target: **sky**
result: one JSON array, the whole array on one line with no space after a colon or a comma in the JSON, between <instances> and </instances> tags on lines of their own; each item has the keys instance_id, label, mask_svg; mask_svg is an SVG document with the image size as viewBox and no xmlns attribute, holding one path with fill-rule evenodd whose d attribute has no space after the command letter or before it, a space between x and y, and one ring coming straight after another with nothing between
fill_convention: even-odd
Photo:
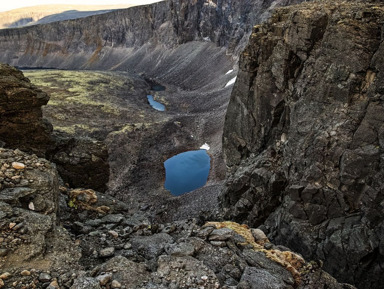
<instances>
[{"instance_id":1,"label":"sky","mask_svg":"<svg viewBox=\"0 0 384 289\"><path fill-rule=\"evenodd\" d=\"M152 3L153 2L158 2L162 0L80 0L82 1L76 0L5 0L7 1L2 0L0 4L0 11L6 11L23 7L27 7L31 6L51 4L61 4L74 5L78 4L83 5L104 5L125 4L136 4L136 5Z\"/></svg>"}]
</instances>

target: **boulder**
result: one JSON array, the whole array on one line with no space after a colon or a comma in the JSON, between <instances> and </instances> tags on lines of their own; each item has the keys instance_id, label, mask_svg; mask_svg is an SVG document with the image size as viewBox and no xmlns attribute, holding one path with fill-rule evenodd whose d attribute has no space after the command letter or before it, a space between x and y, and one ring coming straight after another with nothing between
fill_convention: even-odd
<instances>
[{"instance_id":1,"label":"boulder","mask_svg":"<svg viewBox=\"0 0 384 289\"><path fill-rule=\"evenodd\" d=\"M40 156L45 156L46 152L54 144L51 136L52 126L43 118L41 107L47 104L49 97L46 93L42 91L35 86L24 76L22 72L6 64L0 64L0 141L3 142L5 147L12 148L18 148L25 151L38 154Z\"/></svg>"}]
</instances>

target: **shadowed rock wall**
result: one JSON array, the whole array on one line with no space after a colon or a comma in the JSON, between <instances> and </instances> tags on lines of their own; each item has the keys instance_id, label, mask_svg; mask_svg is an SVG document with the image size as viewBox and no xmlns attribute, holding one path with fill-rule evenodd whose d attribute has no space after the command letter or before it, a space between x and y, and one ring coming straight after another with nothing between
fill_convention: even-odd
<instances>
[{"instance_id":1,"label":"shadowed rock wall","mask_svg":"<svg viewBox=\"0 0 384 289\"><path fill-rule=\"evenodd\" d=\"M321 2L279 9L266 24L254 28L249 44L241 56L238 78L233 90L226 117L224 132L224 149L226 160L232 171L227 183L227 189L222 195L222 203L227 212L227 217L255 226L263 224L262 228L270 233L271 238L300 252L307 258L318 258L324 260L324 269L341 280L356 284L361 288L380 288L384 282L383 275L379 273L384 264L384 229L383 159L384 127L383 85L384 62L383 33L384 9L383 5L352 2L341 3Z\"/></svg>"},{"instance_id":2,"label":"shadowed rock wall","mask_svg":"<svg viewBox=\"0 0 384 289\"><path fill-rule=\"evenodd\" d=\"M0 64L0 70L1 74L0 81L0 141L7 147L17 147L23 150L35 153L41 156L45 156L46 151L54 144L51 137L52 127L47 121L43 119L42 114L41 106L46 105L49 99L48 95L33 85L19 70L4 64Z\"/></svg>"}]
</instances>

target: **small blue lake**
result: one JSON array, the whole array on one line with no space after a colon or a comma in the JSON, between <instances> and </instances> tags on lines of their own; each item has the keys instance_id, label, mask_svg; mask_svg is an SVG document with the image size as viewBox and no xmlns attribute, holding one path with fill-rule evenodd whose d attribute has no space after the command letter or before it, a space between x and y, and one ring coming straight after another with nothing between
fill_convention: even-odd
<instances>
[{"instance_id":1,"label":"small blue lake","mask_svg":"<svg viewBox=\"0 0 384 289\"><path fill-rule=\"evenodd\" d=\"M161 111L165 111L165 105L162 104L154 100L153 96L151 95L147 95L147 98L150 105L156 110Z\"/></svg>"},{"instance_id":2,"label":"small blue lake","mask_svg":"<svg viewBox=\"0 0 384 289\"><path fill-rule=\"evenodd\" d=\"M170 191L172 195L178 196L188 192L192 191L205 185L207 181L210 169L210 157L205 149L201 149L199 150L189 151L177 155L165 161L164 165L166 173L165 188Z\"/></svg>"}]
</instances>

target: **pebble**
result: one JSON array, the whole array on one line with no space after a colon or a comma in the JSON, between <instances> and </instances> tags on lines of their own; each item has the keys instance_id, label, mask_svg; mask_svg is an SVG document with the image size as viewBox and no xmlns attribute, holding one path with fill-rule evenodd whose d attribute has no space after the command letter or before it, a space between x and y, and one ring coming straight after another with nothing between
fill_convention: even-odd
<instances>
[{"instance_id":1,"label":"pebble","mask_svg":"<svg viewBox=\"0 0 384 289\"><path fill-rule=\"evenodd\" d=\"M220 247L224 247L226 246L226 242L224 241L210 241L210 242L213 246Z\"/></svg>"},{"instance_id":2,"label":"pebble","mask_svg":"<svg viewBox=\"0 0 384 289\"><path fill-rule=\"evenodd\" d=\"M58 282L55 280L51 282L47 288L48 289L58 289L59 287Z\"/></svg>"},{"instance_id":3,"label":"pebble","mask_svg":"<svg viewBox=\"0 0 384 289\"><path fill-rule=\"evenodd\" d=\"M209 237L209 240L212 241L223 241L227 240L232 237L234 233L233 230L232 230L228 228L222 228L220 229L216 229L212 231Z\"/></svg>"},{"instance_id":4,"label":"pebble","mask_svg":"<svg viewBox=\"0 0 384 289\"><path fill-rule=\"evenodd\" d=\"M4 273L0 275L0 279L5 280L11 277L12 276L11 273L7 272Z\"/></svg>"},{"instance_id":5,"label":"pebble","mask_svg":"<svg viewBox=\"0 0 384 289\"><path fill-rule=\"evenodd\" d=\"M116 280L113 280L111 284L111 287L114 288L121 288L122 284L121 286L121 283Z\"/></svg>"},{"instance_id":6,"label":"pebble","mask_svg":"<svg viewBox=\"0 0 384 289\"><path fill-rule=\"evenodd\" d=\"M132 244L131 243L127 243L124 245L124 249L128 250L132 248Z\"/></svg>"},{"instance_id":7,"label":"pebble","mask_svg":"<svg viewBox=\"0 0 384 289\"><path fill-rule=\"evenodd\" d=\"M101 286L103 286L107 284L111 279L112 278L112 274L110 273L106 274L105 274L97 276L96 278L99 282Z\"/></svg>"},{"instance_id":8,"label":"pebble","mask_svg":"<svg viewBox=\"0 0 384 289\"><path fill-rule=\"evenodd\" d=\"M28 206L29 209L34 211L35 209L34 203L32 202L30 202Z\"/></svg>"},{"instance_id":9,"label":"pebble","mask_svg":"<svg viewBox=\"0 0 384 289\"><path fill-rule=\"evenodd\" d=\"M22 270L20 274L23 276L30 276L31 274L31 272L27 270L23 270L23 272Z\"/></svg>"},{"instance_id":10,"label":"pebble","mask_svg":"<svg viewBox=\"0 0 384 289\"><path fill-rule=\"evenodd\" d=\"M264 241L268 240L267 236L265 234L262 230L258 229L251 229L251 232L256 242L260 241Z\"/></svg>"},{"instance_id":11,"label":"pebble","mask_svg":"<svg viewBox=\"0 0 384 289\"><path fill-rule=\"evenodd\" d=\"M0 288L3 288L4 284L5 285L3 280L1 278L0 281Z\"/></svg>"},{"instance_id":12,"label":"pebble","mask_svg":"<svg viewBox=\"0 0 384 289\"><path fill-rule=\"evenodd\" d=\"M108 232L112 237L117 238L119 237L119 235L116 231L112 230L108 231Z\"/></svg>"},{"instance_id":13,"label":"pebble","mask_svg":"<svg viewBox=\"0 0 384 289\"><path fill-rule=\"evenodd\" d=\"M9 250L5 248L0 248L0 257L3 257L7 255Z\"/></svg>"},{"instance_id":14,"label":"pebble","mask_svg":"<svg viewBox=\"0 0 384 289\"><path fill-rule=\"evenodd\" d=\"M26 165L25 167L25 164L18 162L13 162L12 165L13 168L19 170L25 169Z\"/></svg>"},{"instance_id":15,"label":"pebble","mask_svg":"<svg viewBox=\"0 0 384 289\"><path fill-rule=\"evenodd\" d=\"M12 222L13 223L9 223L9 229L13 229L16 225L16 223Z\"/></svg>"},{"instance_id":16,"label":"pebble","mask_svg":"<svg viewBox=\"0 0 384 289\"><path fill-rule=\"evenodd\" d=\"M39 280L42 282L48 282L50 281L52 277L47 273L43 273L45 272L41 273L39 276Z\"/></svg>"},{"instance_id":17,"label":"pebble","mask_svg":"<svg viewBox=\"0 0 384 289\"><path fill-rule=\"evenodd\" d=\"M107 247L109 248L105 248L101 250L100 251L99 253L101 257L109 257L114 256L115 252L115 248L113 247Z\"/></svg>"}]
</instances>

